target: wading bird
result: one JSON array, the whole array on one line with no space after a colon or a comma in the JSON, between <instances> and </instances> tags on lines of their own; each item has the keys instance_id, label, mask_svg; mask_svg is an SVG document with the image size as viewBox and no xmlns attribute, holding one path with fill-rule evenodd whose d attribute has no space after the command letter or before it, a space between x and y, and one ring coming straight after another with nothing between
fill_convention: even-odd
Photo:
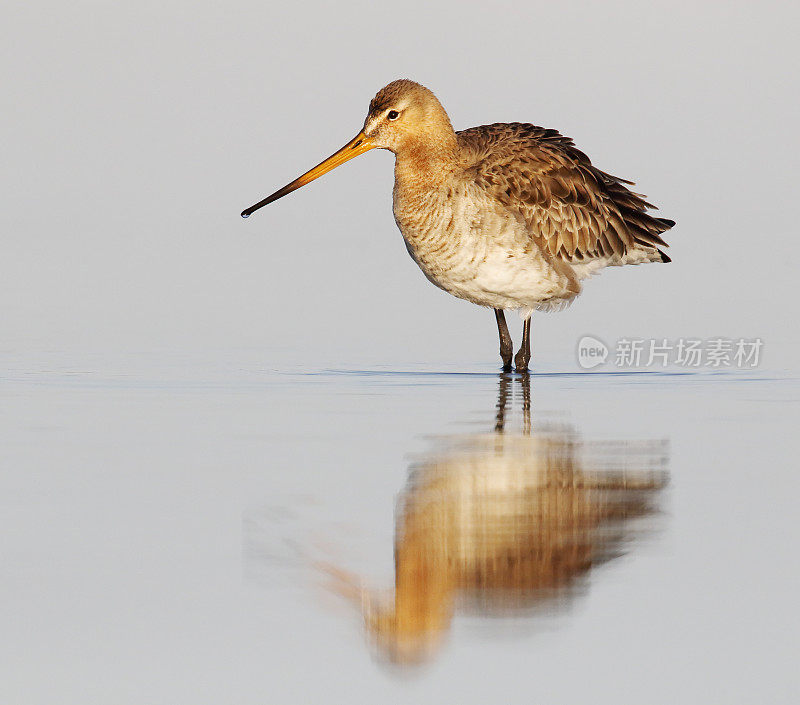
<instances>
[{"instance_id":1,"label":"wading bird","mask_svg":"<svg viewBox=\"0 0 800 705\"><path fill-rule=\"evenodd\" d=\"M522 123L496 123L455 132L444 109L429 88L402 78L383 87L372 100L362 130L345 146L317 166L240 214L244 217L299 188L349 160L374 148L388 149L396 155L393 212L410 254L430 282L457 297L494 310L500 337L500 353L505 371L511 370L513 346L503 311L516 309L524 320L522 345L513 360L517 372L527 372L530 357L530 317L534 310L557 310L570 303L582 290L581 280L607 266L671 261L659 248L668 244L659 236L674 225L674 221L648 215L647 210L654 207L625 186L633 184L595 168L588 157L557 131Z\"/></svg>"}]
</instances>

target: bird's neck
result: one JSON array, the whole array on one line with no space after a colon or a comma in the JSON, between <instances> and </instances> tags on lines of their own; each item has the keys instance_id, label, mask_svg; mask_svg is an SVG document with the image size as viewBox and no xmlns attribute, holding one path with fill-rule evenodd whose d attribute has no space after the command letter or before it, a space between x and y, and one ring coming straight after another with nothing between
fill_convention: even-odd
<instances>
[{"instance_id":1,"label":"bird's neck","mask_svg":"<svg viewBox=\"0 0 800 705\"><path fill-rule=\"evenodd\" d=\"M398 184L413 190L420 188L428 189L444 183L452 174L457 165L458 157L458 145L455 133L447 120L447 125L441 125L410 141L396 152L395 177Z\"/></svg>"}]
</instances>

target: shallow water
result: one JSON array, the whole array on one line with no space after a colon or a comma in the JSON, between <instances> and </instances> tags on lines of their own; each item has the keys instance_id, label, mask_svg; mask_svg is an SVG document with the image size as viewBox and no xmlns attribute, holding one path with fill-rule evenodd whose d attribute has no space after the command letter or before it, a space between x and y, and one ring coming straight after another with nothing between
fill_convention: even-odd
<instances>
[{"instance_id":1,"label":"shallow water","mask_svg":"<svg viewBox=\"0 0 800 705\"><path fill-rule=\"evenodd\" d=\"M118 703L395 702L795 702L798 692L794 670L798 573L795 557L799 383L772 374L535 374L529 380L497 374L490 366L470 373L433 369L280 371L265 369L251 353L230 353L212 360L171 353L66 356L52 352L17 357L5 352L2 377L0 507L4 577L0 587L2 702Z\"/></svg>"}]
</instances>

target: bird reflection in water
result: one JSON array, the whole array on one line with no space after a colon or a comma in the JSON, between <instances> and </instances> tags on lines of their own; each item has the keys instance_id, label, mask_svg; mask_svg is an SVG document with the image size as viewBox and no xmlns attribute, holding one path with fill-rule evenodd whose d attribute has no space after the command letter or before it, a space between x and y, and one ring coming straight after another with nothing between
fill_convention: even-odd
<instances>
[{"instance_id":1,"label":"bird reflection in water","mask_svg":"<svg viewBox=\"0 0 800 705\"><path fill-rule=\"evenodd\" d=\"M493 616L519 616L565 606L586 584L591 568L623 554L643 528L642 520L655 515L657 494L666 482L666 442L585 442L567 425L552 425L531 431L529 377L501 376L494 433L460 436L442 440L438 448L413 464L397 505L394 550L395 577L393 590L383 593L366 588L358 577L330 565L321 566L332 579L332 587L361 605L367 631L380 656L396 663L423 662L436 651L456 612ZM522 431L508 431L509 401L521 397Z\"/></svg>"}]
</instances>

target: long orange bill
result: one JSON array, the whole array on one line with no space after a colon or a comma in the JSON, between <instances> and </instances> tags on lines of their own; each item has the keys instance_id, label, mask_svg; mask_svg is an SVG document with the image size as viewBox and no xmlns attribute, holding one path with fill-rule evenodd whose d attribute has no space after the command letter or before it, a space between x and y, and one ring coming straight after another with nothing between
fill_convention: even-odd
<instances>
[{"instance_id":1,"label":"long orange bill","mask_svg":"<svg viewBox=\"0 0 800 705\"><path fill-rule=\"evenodd\" d=\"M374 146L362 131L356 137L339 150L315 167L277 191L254 205L244 210L241 214L242 218L247 218L255 211L275 201L309 183L328 172L353 158L374 148Z\"/></svg>"}]
</instances>

